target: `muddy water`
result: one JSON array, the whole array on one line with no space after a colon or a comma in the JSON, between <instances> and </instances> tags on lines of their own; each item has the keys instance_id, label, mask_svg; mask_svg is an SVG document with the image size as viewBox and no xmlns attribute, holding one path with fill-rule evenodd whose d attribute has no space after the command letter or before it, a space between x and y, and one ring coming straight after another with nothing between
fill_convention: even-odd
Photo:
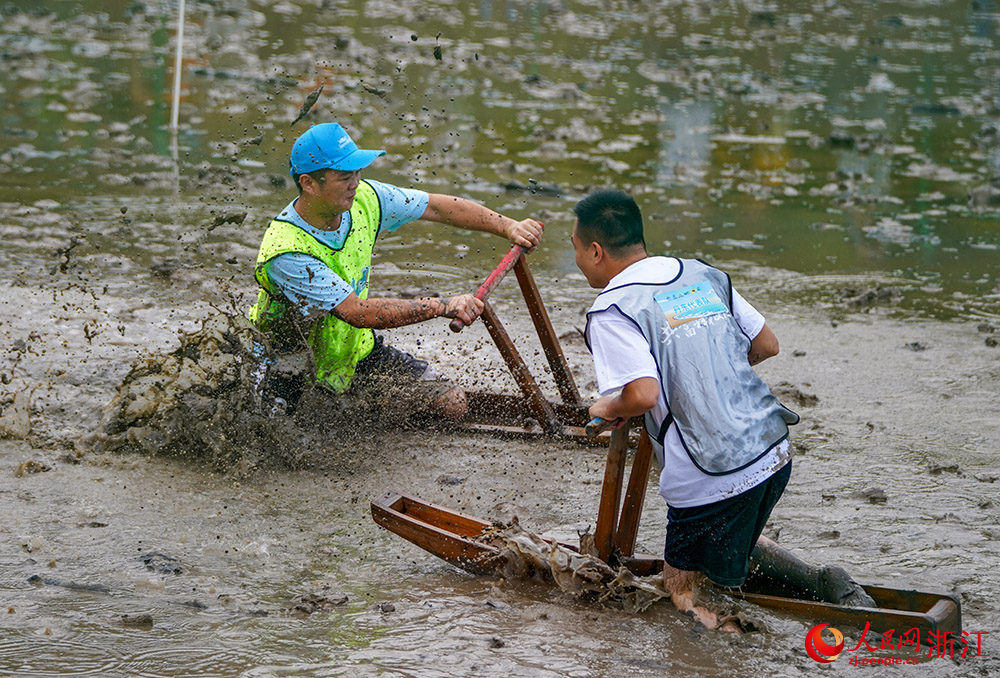
<instances>
[{"instance_id":1,"label":"muddy water","mask_svg":"<svg viewBox=\"0 0 1000 678\"><path fill-rule=\"evenodd\" d=\"M168 129L174 9L171 3L67 2L52 10L14 1L0 9L0 266L9 289L0 303L5 440L0 440L0 672L12 675L664 675L799 674L816 669L802 650L805 621L761 613L769 631L736 639L705 634L664 604L637 615L594 607L543 587L468 577L373 525L367 500L390 487L487 518L518 516L527 529L569 538L595 519L602 453L570 444L513 442L445 433L379 432L350 444L305 434L292 442L311 466L238 478L186 459L94 454L85 443L134 357L175 347L177 330L191 330L216 309L242 309L253 294L249 271L264 223L291 195L285 172L289 142L311 122L344 119L365 145L389 150L370 176L478 198L515 216L536 216L547 224L546 240L531 262L583 392L595 395L589 358L574 332L591 297L567 250L570 205L593 185L624 185L643 204L651 250L706 257L732 272L739 288L766 314L784 350L759 370L801 415L795 473L768 531L813 561L844 563L861 581L961 593L967 631L986 632L985 652L997 655L1000 422L996 399L1000 376L997 207L999 58L996 9L986 3L832 3L805 10L739 4L627 3L270 3L236 1L188 4L184 97L175 153ZM494 238L414 224L385 239L379 251L373 289L387 293L472 290L506 248ZM470 388L513 388L478 325L459 337L433 323L392 334L395 343L437 360ZM497 290L496 308L537 367L515 286ZM664 509L652 482L639 543L647 553L661 550ZM995 659L961 664L931 659L914 671L930 676L997 674ZM306 94L322 82L325 94L304 122L289 128Z\"/></svg>"}]
</instances>

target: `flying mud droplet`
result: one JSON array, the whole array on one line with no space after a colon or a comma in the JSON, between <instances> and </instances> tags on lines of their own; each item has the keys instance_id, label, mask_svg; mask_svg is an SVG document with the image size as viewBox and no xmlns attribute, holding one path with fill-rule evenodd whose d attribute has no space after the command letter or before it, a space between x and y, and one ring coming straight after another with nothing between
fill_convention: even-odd
<instances>
[{"instance_id":1,"label":"flying mud droplet","mask_svg":"<svg viewBox=\"0 0 1000 678\"><path fill-rule=\"evenodd\" d=\"M290 123L290 127L294 125L306 116L318 100L324 88L323 83L319 87L310 92L307 96L298 113L296 118Z\"/></svg>"},{"instance_id":2,"label":"flying mud droplet","mask_svg":"<svg viewBox=\"0 0 1000 678\"><path fill-rule=\"evenodd\" d=\"M221 225L228 224L241 225L245 220L247 216L247 212L228 212L226 213L215 217L213 221L206 229L210 232Z\"/></svg>"},{"instance_id":3,"label":"flying mud droplet","mask_svg":"<svg viewBox=\"0 0 1000 678\"><path fill-rule=\"evenodd\" d=\"M386 90L370 86L362 82L361 84L362 89L383 99L387 98L386 97Z\"/></svg>"}]
</instances>

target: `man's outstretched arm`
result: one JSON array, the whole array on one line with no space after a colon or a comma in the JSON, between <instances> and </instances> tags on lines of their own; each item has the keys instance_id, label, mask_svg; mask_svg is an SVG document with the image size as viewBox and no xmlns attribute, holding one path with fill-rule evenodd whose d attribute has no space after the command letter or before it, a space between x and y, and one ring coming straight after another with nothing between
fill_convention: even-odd
<instances>
[{"instance_id":1,"label":"man's outstretched arm","mask_svg":"<svg viewBox=\"0 0 1000 678\"><path fill-rule=\"evenodd\" d=\"M610 421L615 421L619 419L623 422L631 417L641 415L656 405L660 389L657 379L650 377L641 377L625 385L619 394L602 397L589 408L589 416L598 417Z\"/></svg>"},{"instance_id":2,"label":"man's outstretched arm","mask_svg":"<svg viewBox=\"0 0 1000 678\"><path fill-rule=\"evenodd\" d=\"M532 249L538 245L542 237L543 225L536 220L530 219L515 221L471 200L448 195L431 193L429 197L428 205L420 219L446 224L461 228L491 233L505 238L514 244Z\"/></svg>"}]
</instances>

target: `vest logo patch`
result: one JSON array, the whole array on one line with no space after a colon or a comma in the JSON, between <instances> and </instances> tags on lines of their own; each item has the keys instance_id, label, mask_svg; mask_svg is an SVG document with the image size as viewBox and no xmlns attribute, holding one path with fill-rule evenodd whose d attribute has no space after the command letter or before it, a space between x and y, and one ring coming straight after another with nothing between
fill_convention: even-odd
<instances>
[{"instance_id":1,"label":"vest logo patch","mask_svg":"<svg viewBox=\"0 0 1000 678\"><path fill-rule=\"evenodd\" d=\"M367 266L362 269L360 279L352 279L351 284L356 294L360 296L367 288L370 270L370 266Z\"/></svg>"},{"instance_id":2,"label":"vest logo patch","mask_svg":"<svg viewBox=\"0 0 1000 678\"><path fill-rule=\"evenodd\" d=\"M692 321L727 312L727 308L720 298L712 285L707 281L703 281L687 286L678 290L656 294L654 300L664 313L670 328L675 328Z\"/></svg>"}]
</instances>

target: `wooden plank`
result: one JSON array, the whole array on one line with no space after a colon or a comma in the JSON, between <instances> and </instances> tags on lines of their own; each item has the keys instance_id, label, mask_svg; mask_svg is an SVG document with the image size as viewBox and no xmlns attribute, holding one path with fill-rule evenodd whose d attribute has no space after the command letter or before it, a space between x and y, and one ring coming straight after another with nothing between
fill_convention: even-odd
<instances>
[{"instance_id":1,"label":"wooden plank","mask_svg":"<svg viewBox=\"0 0 1000 678\"><path fill-rule=\"evenodd\" d=\"M489 524L477 519L459 513L448 511L443 511L436 507L407 499L404 501L401 513L411 516L417 520L437 527L454 534L465 537L474 537L479 535Z\"/></svg>"},{"instance_id":2,"label":"wooden plank","mask_svg":"<svg viewBox=\"0 0 1000 678\"><path fill-rule=\"evenodd\" d=\"M652 443L647 433L643 427L636 453L633 461L619 523L614 540L614 544L620 554L624 556L633 556L639 523L644 503L652 453Z\"/></svg>"},{"instance_id":3,"label":"wooden plank","mask_svg":"<svg viewBox=\"0 0 1000 678\"><path fill-rule=\"evenodd\" d=\"M600 559L608 562L612 553L624 472L624 460L628 442L628 425L613 431L609 446L595 532L595 542Z\"/></svg>"},{"instance_id":4,"label":"wooden plank","mask_svg":"<svg viewBox=\"0 0 1000 678\"><path fill-rule=\"evenodd\" d=\"M501 437L545 441L543 440L555 438L567 439L588 446L606 448L610 437L609 433L595 439L587 436L583 427L563 426L559 432L549 433L538 427L527 430L522 426L511 426L492 424L464 423L459 425L460 429L470 433L477 433L488 434Z\"/></svg>"},{"instance_id":5,"label":"wooden plank","mask_svg":"<svg viewBox=\"0 0 1000 678\"><path fill-rule=\"evenodd\" d=\"M524 419L524 412L529 408L524 395L516 394L491 393L476 391L465 391L469 409L463 420L479 423L495 423L505 425L521 425ZM574 406L548 401L559 421L566 425L581 427L589 420L586 406Z\"/></svg>"},{"instance_id":6,"label":"wooden plank","mask_svg":"<svg viewBox=\"0 0 1000 678\"><path fill-rule=\"evenodd\" d=\"M534 325L553 376L557 388L564 403L571 405L580 405L582 401L578 390L552 324L542 301L538 288L523 256L515 263L514 270L531 318Z\"/></svg>"},{"instance_id":7,"label":"wooden plank","mask_svg":"<svg viewBox=\"0 0 1000 678\"><path fill-rule=\"evenodd\" d=\"M413 513L404 513L400 510L414 500L395 493L387 493L384 497L371 503L372 516L376 523L434 555L464 570L481 575L494 573L503 563L499 550L474 541L466 537L420 519ZM453 513L451 519L446 515L441 516L440 523L456 522ZM433 512L433 507L426 507ZM447 510L441 514L449 514Z\"/></svg>"},{"instance_id":8,"label":"wooden plank","mask_svg":"<svg viewBox=\"0 0 1000 678\"><path fill-rule=\"evenodd\" d=\"M623 556L619 558L619 564L627 568L629 571L638 576L658 576L662 574L664 562L662 558L657 557L645 554L634 554L630 556Z\"/></svg>"},{"instance_id":9,"label":"wooden plank","mask_svg":"<svg viewBox=\"0 0 1000 678\"><path fill-rule=\"evenodd\" d=\"M558 433L561 429L561 425L556 417L552 406L548 403L492 307L489 301L484 301L483 321L514 379L527 401L529 409L547 432Z\"/></svg>"},{"instance_id":10,"label":"wooden plank","mask_svg":"<svg viewBox=\"0 0 1000 678\"><path fill-rule=\"evenodd\" d=\"M887 607L868 608L843 606L820 602L745 592L730 592L730 594L757 605L797 616L818 620L835 625L848 625L862 629L867 622L875 633L880 634L892 629L902 634L912 628L920 629L922 643L935 644L929 636L929 632L946 632L956 634L956 640L960 639L960 614L954 601L939 598L937 603L929 609L895 609ZM869 587L865 587L867 592L872 593Z\"/></svg>"}]
</instances>

